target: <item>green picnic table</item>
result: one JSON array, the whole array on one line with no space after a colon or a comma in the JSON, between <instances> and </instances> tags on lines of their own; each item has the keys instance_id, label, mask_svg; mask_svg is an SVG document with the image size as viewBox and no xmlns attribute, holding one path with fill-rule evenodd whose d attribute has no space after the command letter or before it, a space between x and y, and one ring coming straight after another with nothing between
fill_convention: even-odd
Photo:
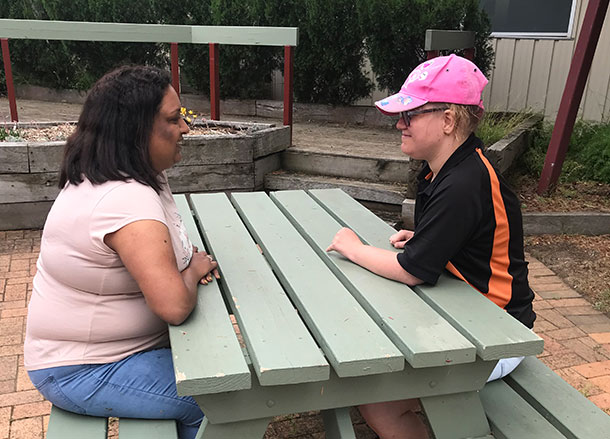
<instances>
[{"instance_id":1,"label":"green picnic table","mask_svg":"<svg viewBox=\"0 0 610 439\"><path fill-rule=\"evenodd\" d=\"M480 438L492 437L479 394L498 359L541 354L544 341L462 281L443 274L436 286L421 285L413 288L378 276L354 264L338 254L324 252L335 234L343 225L352 228L365 243L392 250L388 238L395 230L339 189L323 190L175 195L175 199L192 242L215 256L221 273L221 280L199 287L198 304L190 317L182 325L169 327L178 394L194 396L206 416L198 435L200 439L262 438L271 418L280 415L321 409L328 438L355 438L348 412L349 407L360 404L418 397L437 439ZM229 315L234 314L246 347L241 347Z\"/></svg>"}]
</instances>

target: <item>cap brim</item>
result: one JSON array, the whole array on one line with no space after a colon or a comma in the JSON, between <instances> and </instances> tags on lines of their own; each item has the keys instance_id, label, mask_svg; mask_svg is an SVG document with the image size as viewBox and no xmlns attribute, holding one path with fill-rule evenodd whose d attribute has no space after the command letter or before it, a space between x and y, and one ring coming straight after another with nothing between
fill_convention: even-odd
<instances>
[{"instance_id":1,"label":"cap brim","mask_svg":"<svg viewBox=\"0 0 610 439\"><path fill-rule=\"evenodd\" d=\"M375 102L375 106L384 114L389 115L397 114L403 111L408 111L412 109L417 108L427 103L429 101L412 96L404 94L400 92Z\"/></svg>"}]
</instances>

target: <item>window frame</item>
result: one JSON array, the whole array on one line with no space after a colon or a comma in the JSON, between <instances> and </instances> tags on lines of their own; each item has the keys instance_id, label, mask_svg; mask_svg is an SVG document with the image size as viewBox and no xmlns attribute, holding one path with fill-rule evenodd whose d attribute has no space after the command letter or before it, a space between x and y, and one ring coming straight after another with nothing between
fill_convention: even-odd
<instances>
[{"instance_id":1,"label":"window frame","mask_svg":"<svg viewBox=\"0 0 610 439\"><path fill-rule=\"evenodd\" d=\"M556 40L569 39L573 39L575 26L576 6L585 0L572 0L569 22L568 23L568 28L566 32L491 32L490 36L493 38L502 38L525 39L552 39Z\"/></svg>"}]
</instances>

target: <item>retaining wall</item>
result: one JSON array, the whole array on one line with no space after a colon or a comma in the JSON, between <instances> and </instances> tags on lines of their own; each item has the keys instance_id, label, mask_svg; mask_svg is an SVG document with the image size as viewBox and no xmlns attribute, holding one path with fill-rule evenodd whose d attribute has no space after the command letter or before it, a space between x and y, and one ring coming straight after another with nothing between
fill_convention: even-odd
<instances>
[{"instance_id":1,"label":"retaining wall","mask_svg":"<svg viewBox=\"0 0 610 439\"><path fill-rule=\"evenodd\" d=\"M280 168L280 153L290 145L290 127L269 124L220 122L208 122L209 126L229 127L243 129L243 133L235 135L199 135L185 136L182 147L182 160L167 171L173 193L222 191L250 191L263 189L264 174ZM53 201L58 193L58 174L65 141L51 142L0 142L0 230L41 228ZM51 122L34 124L20 123L18 127L45 126L58 124Z\"/></svg>"}]
</instances>

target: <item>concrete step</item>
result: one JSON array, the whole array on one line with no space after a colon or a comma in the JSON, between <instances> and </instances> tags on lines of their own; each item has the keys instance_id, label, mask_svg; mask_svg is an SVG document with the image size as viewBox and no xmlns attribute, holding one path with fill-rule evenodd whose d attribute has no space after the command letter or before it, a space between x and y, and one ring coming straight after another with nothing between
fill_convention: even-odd
<instances>
[{"instance_id":1,"label":"concrete step","mask_svg":"<svg viewBox=\"0 0 610 439\"><path fill-rule=\"evenodd\" d=\"M401 183L383 183L322 175L307 174L284 170L279 170L265 175L265 190L277 190L304 189L333 188L340 188L351 196L360 201L379 203L395 206L399 210L408 190L408 185Z\"/></svg>"},{"instance_id":2,"label":"concrete step","mask_svg":"<svg viewBox=\"0 0 610 439\"><path fill-rule=\"evenodd\" d=\"M282 154L282 168L289 171L311 174L326 175L341 178L359 179L383 182L409 184L414 182L420 162L411 160L407 155L393 153L381 155L376 151L369 151L368 153L360 148L348 152L345 148L334 148L328 145L312 146L304 146L298 145L286 149Z\"/></svg>"}]
</instances>

